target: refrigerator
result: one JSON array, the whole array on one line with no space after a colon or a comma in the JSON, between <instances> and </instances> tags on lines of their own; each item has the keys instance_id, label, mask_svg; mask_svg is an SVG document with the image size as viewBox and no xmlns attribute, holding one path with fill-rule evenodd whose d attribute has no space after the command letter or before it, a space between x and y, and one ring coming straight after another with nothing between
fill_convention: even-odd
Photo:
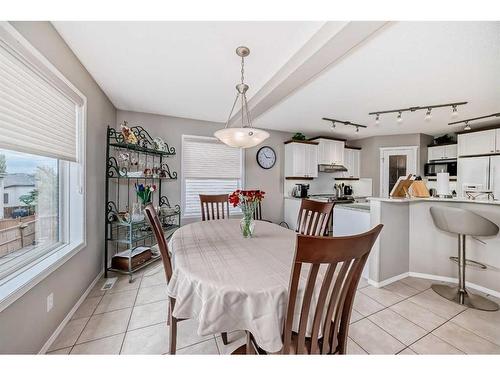
<instances>
[{"instance_id":1,"label":"refrigerator","mask_svg":"<svg viewBox=\"0 0 500 375\"><path fill-rule=\"evenodd\" d=\"M457 175L457 193L458 197L465 197L465 189L490 190L492 191L496 200L500 200L500 155L495 156L463 157L458 159Z\"/></svg>"}]
</instances>

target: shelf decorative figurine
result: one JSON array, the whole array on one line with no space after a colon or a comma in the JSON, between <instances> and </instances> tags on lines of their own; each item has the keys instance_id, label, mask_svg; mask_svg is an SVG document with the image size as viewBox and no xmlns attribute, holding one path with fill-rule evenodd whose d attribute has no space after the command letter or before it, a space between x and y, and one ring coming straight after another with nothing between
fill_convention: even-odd
<instances>
[{"instance_id":1,"label":"shelf decorative figurine","mask_svg":"<svg viewBox=\"0 0 500 375\"><path fill-rule=\"evenodd\" d=\"M229 202L235 207L239 206L242 211L243 215L240 224L241 231L244 238L248 238L253 236L255 224L254 221L253 216L257 206L263 200L265 192L258 190L240 190L238 189L232 193L229 197Z\"/></svg>"}]
</instances>

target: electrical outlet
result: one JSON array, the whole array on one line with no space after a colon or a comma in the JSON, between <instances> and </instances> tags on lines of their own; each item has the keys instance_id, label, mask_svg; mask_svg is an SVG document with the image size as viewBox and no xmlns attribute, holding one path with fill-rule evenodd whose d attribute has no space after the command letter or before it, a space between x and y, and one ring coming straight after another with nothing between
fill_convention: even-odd
<instances>
[{"instance_id":1,"label":"electrical outlet","mask_svg":"<svg viewBox=\"0 0 500 375\"><path fill-rule=\"evenodd\" d=\"M47 312L50 312L53 307L54 300L54 296L53 293L50 293L47 297Z\"/></svg>"}]
</instances>

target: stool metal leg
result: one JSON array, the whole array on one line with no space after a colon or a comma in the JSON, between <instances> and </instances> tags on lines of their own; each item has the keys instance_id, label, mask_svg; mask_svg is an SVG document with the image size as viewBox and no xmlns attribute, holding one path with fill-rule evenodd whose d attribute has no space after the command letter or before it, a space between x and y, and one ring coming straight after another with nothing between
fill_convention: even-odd
<instances>
[{"instance_id":1,"label":"stool metal leg","mask_svg":"<svg viewBox=\"0 0 500 375\"><path fill-rule=\"evenodd\" d=\"M481 296L468 293L466 289L465 282L466 255L465 252L466 249L465 244L466 236L462 234L458 234L458 285L455 287L439 284L433 284L432 289L438 294L447 299L472 308L488 311L495 311L499 309L499 307L496 303Z\"/></svg>"}]
</instances>

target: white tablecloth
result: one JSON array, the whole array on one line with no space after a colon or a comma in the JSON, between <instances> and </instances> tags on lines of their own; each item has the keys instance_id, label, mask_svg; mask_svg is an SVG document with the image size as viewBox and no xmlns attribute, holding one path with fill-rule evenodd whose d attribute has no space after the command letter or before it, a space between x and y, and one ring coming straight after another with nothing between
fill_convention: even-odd
<instances>
[{"instance_id":1,"label":"white tablecloth","mask_svg":"<svg viewBox=\"0 0 500 375\"><path fill-rule=\"evenodd\" d=\"M270 352L277 352L283 347L281 338L290 277L295 250L296 233L277 225L262 221L255 221L255 237L246 239L241 236L238 219L214 221L199 222L183 226L175 232L170 242L174 268L172 278L168 286L168 294L176 299L173 315L178 318L193 318L198 320L198 334L203 335L240 330L248 330L253 334L259 346ZM306 276L303 271L302 279L304 284ZM299 301L302 293L299 287Z\"/></svg>"}]
</instances>

